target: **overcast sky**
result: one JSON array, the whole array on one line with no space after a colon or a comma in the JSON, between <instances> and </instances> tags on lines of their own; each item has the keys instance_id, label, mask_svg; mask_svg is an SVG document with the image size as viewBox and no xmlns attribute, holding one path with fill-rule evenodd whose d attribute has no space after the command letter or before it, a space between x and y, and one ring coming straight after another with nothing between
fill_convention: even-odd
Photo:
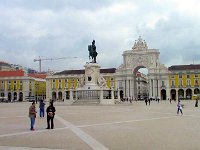
<instances>
[{"instance_id":1,"label":"overcast sky","mask_svg":"<svg viewBox=\"0 0 200 150\"><path fill-rule=\"evenodd\" d=\"M37 57L46 58L75 57L76 55L78 58L49 61L42 61L42 71L49 70L60 71L68 69L82 69L85 63L89 60L87 47L95 38L98 55L97 62L104 68L118 67L122 63L123 59L122 55L123 51L131 49L135 41L140 35L147 43L149 48L159 49L160 53L160 61L168 67L172 65L190 64L195 63L200 63L200 4L199 0L109 0L0 0L0 61L5 61L9 63L18 64L38 70L39 68L38 62L33 61Z\"/></svg>"}]
</instances>

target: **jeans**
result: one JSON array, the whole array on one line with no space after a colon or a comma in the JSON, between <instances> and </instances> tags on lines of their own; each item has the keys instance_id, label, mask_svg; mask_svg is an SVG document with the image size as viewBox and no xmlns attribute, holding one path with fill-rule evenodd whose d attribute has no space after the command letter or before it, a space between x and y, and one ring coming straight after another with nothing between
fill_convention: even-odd
<instances>
[{"instance_id":1,"label":"jeans","mask_svg":"<svg viewBox=\"0 0 200 150\"><path fill-rule=\"evenodd\" d=\"M30 124L32 130L33 128L34 130L35 118L36 117L30 117L31 125Z\"/></svg>"},{"instance_id":2,"label":"jeans","mask_svg":"<svg viewBox=\"0 0 200 150\"><path fill-rule=\"evenodd\" d=\"M44 117L44 108L40 108L40 117Z\"/></svg>"},{"instance_id":3,"label":"jeans","mask_svg":"<svg viewBox=\"0 0 200 150\"><path fill-rule=\"evenodd\" d=\"M47 115L47 128L50 129L50 128L53 129L54 127L54 120L53 122L54 118L55 117L51 117ZM50 125L50 121L51 123L51 128Z\"/></svg>"}]
</instances>

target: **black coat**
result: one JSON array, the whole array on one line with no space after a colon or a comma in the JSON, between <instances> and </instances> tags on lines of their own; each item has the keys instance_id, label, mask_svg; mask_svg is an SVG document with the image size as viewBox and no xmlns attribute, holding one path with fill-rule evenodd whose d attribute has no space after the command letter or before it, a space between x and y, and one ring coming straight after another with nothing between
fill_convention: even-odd
<instances>
[{"instance_id":1,"label":"black coat","mask_svg":"<svg viewBox=\"0 0 200 150\"><path fill-rule=\"evenodd\" d=\"M50 105L51 106L48 106L46 110L48 117L49 115L49 113L52 112L53 116L49 116L52 117L54 117L56 109L55 108L55 107Z\"/></svg>"}]
</instances>

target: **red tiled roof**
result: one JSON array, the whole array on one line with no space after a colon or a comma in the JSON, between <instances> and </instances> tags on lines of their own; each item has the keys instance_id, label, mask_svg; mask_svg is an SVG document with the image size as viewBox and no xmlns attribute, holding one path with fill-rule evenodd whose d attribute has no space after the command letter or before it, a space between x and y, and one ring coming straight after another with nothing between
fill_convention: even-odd
<instances>
[{"instance_id":1,"label":"red tiled roof","mask_svg":"<svg viewBox=\"0 0 200 150\"><path fill-rule=\"evenodd\" d=\"M24 71L22 70L16 70L14 71L0 71L0 77L11 77L24 76Z\"/></svg>"},{"instance_id":2,"label":"red tiled roof","mask_svg":"<svg viewBox=\"0 0 200 150\"><path fill-rule=\"evenodd\" d=\"M200 64L193 64L189 65L178 65L169 67L168 70L172 71L175 70L198 70L199 69L200 71Z\"/></svg>"},{"instance_id":3,"label":"red tiled roof","mask_svg":"<svg viewBox=\"0 0 200 150\"><path fill-rule=\"evenodd\" d=\"M28 76L36 78L45 79L47 76L47 74L28 74Z\"/></svg>"}]
</instances>

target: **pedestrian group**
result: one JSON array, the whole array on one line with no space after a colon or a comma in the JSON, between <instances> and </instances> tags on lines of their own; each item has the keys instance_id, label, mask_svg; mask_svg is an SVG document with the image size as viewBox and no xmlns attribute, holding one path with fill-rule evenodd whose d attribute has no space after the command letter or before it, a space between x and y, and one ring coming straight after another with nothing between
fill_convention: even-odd
<instances>
[{"instance_id":1,"label":"pedestrian group","mask_svg":"<svg viewBox=\"0 0 200 150\"><path fill-rule=\"evenodd\" d=\"M45 129L54 129L54 118L56 110L53 104L53 101L50 101L49 105L46 110L47 116L47 128ZM36 103L34 100L29 108L29 112L30 124L30 130L33 131L35 130L34 127L36 115L37 113L35 103ZM40 115L39 113L40 118L44 118L45 114L45 104L43 100L41 100L39 105Z\"/></svg>"}]
</instances>

